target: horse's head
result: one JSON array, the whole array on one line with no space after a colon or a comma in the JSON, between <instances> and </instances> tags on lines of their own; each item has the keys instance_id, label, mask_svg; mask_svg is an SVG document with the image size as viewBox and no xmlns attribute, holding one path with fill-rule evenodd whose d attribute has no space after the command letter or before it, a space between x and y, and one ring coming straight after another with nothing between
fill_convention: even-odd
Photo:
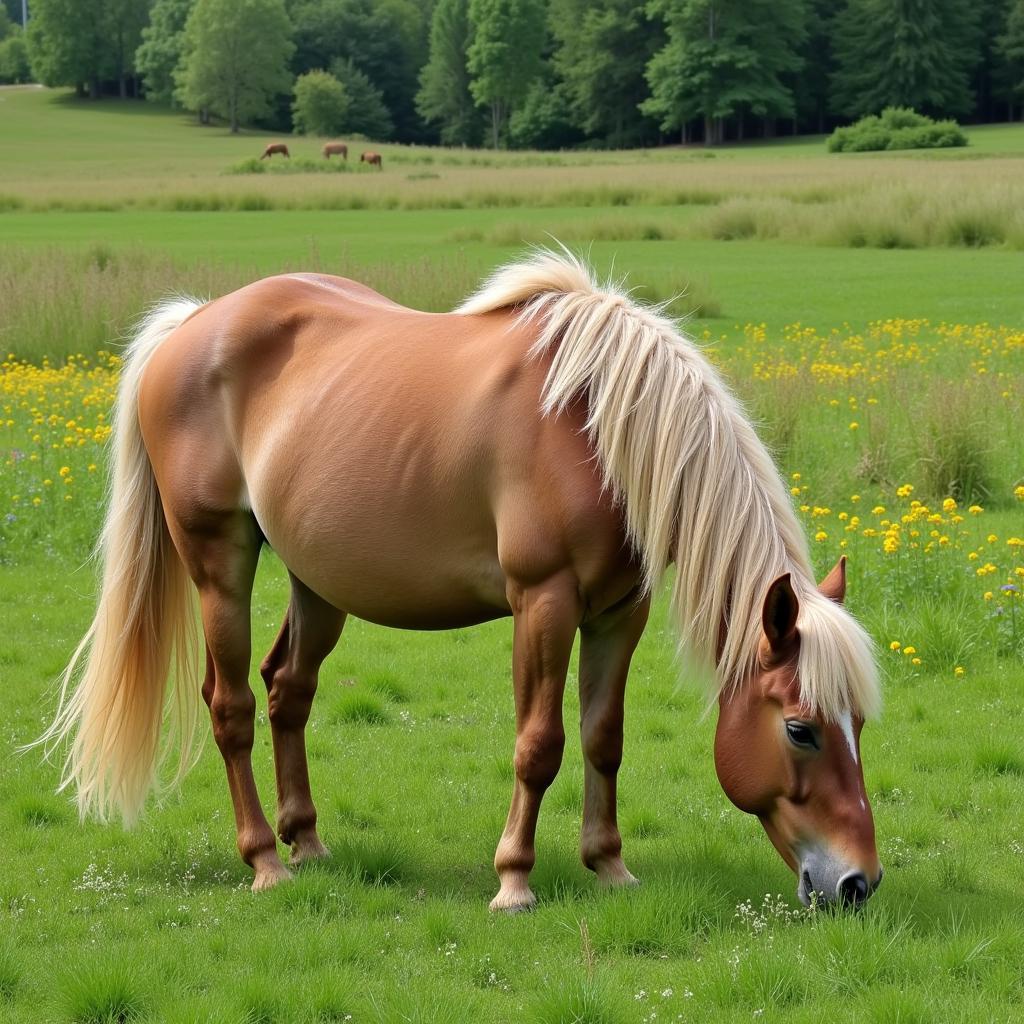
<instances>
[{"instance_id":1,"label":"horse's head","mask_svg":"<svg viewBox=\"0 0 1024 1024\"><path fill-rule=\"evenodd\" d=\"M738 808L758 816L774 846L799 878L798 895L802 902L862 904L878 885L883 872L876 851L873 821L865 790L858 742L863 722L860 708L827 711L821 704L807 704L808 680L800 680L800 669L808 669L800 655L801 633L797 626L800 607L788 573L772 583L764 600L762 616L763 632L755 673L748 683L722 696L715 745L716 770L725 793ZM819 587L821 594L840 605L845 595L845 558L841 560Z\"/></svg>"}]
</instances>

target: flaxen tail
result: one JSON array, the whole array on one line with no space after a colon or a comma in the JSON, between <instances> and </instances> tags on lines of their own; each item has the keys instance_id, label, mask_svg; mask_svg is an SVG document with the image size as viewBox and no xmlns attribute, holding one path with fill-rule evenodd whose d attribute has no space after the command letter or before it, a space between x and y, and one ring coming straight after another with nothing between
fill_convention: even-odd
<instances>
[{"instance_id":1,"label":"flaxen tail","mask_svg":"<svg viewBox=\"0 0 1024 1024\"><path fill-rule=\"evenodd\" d=\"M62 675L58 714L38 742L49 750L70 740L61 788L75 786L81 816L92 814L105 821L116 811L128 826L135 821L156 781L165 754L176 748L175 784L191 766L197 721L198 668L196 624L191 583L170 538L151 464L141 436L138 413L139 384L145 367L153 352L201 303L177 298L160 304L146 316L129 348L122 371L114 417L109 505L97 552L102 561L102 588L95 618ZM161 755L160 734L165 707L171 728ZM167 694L170 675L177 676L170 698Z\"/></svg>"}]
</instances>

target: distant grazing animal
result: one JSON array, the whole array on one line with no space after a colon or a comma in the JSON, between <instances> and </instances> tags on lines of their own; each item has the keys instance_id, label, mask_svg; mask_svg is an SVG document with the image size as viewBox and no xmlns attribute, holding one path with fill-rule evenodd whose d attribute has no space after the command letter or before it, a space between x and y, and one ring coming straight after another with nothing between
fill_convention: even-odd
<instances>
[{"instance_id":1,"label":"distant grazing animal","mask_svg":"<svg viewBox=\"0 0 1024 1024\"><path fill-rule=\"evenodd\" d=\"M260 159L269 158L276 154L280 154L289 159L290 155L287 145L283 143L270 143L265 149L262 154Z\"/></svg>"},{"instance_id":2,"label":"distant grazing animal","mask_svg":"<svg viewBox=\"0 0 1024 1024\"><path fill-rule=\"evenodd\" d=\"M343 159L347 161L348 148L346 144L338 142L331 142L325 144L322 148L322 155L328 159L333 155L340 155Z\"/></svg>"},{"instance_id":3,"label":"distant grazing animal","mask_svg":"<svg viewBox=\"0 0 1024 1024\"><path fill-rule=\"evenodd\" d=\"M163 712L172 720L179 778L191 764L200 692L211 712L213 735L226 764L241 856L254 870L254 891L289 878L258 796L252 764L256 702L249 686L251 593L261 547L270 545L290 573L291 599L280 632L259 670L266 684L277 790L277 833L295 864L325 855L310 790L304 734L322 663L335 646L348 615L394 628L448 629L511 616L516 733L512 804L494 861L501 885L491 909L515 911L535 904L529 882L539 808L563 754L562 696L577 631L583 768L581 857L602 883L635 884L622 859L615 807L627 672L667 566L672 562L671 609L687 649L704 666L719 710L714 757L720 783L737 807L759 817L773 844L798 877L801 902L859 904L882 879L858 747L861 727L880 701L869 638L842 605L846 588L845 558L816 587L806 540L782 478L740 407L704 354L669 321L614 286L598 284L585 264L569 254L543 251L502 268L456 311L443 315L408 309L356 282L317 273L267 278L211 302L170 299L150 311L124 360L114 420L112 497L102 535L103 581L96 617L65 672L59 710L42 743L72 740L64 781L77 786L80 811L135 819L156 780ZM203 683L194 609L196 588L207 645ZM319 731L317 746L345 745L344 727ZM353 786L372 786L354 761L345 762Z\"/></svg>"},{"instance_id":4,"label":"distant grazing animal","mask_svg":"<svg viewBox=\"0 0 1024 1024\"><path fill-rule=\"evenodd\" d=\"M382 171L382 159L381 154L373 151L361 153L360 162L364 162L372 166L375 166Z\"/></svg>"}]
</instances>

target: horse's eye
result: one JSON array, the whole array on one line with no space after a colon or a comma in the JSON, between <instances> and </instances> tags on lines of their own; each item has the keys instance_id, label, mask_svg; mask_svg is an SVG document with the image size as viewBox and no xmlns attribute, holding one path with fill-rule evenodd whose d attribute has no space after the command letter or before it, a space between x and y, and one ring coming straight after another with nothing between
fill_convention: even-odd
<instances>
[{"instance_id":1,"label":"horse's eye","mask_svg":"<svg viewBox=\"0 0 1024 1024\"><path fill-rule=\"evenodd\" d=\"M814 730L806 724L797 720L786 720L786 727L787 735L791 743L799 748L817 750L819 746Z\"/></svg>"}]
</instances>

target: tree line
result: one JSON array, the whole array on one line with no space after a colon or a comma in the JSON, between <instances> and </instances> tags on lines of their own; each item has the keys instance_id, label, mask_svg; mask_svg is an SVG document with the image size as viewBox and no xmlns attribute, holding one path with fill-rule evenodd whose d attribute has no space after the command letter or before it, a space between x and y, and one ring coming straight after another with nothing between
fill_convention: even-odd
<instances>
[{"instance_id":1,"label":"tree line","mask_svg":"<svg viewBox=\"0 0 1024 1024\"><path fill-rule=\"evenodd\" d=\"M889 106L907 106L929 115L971 121L1015 120L1024 104L1024 0L593 0L30 0L27 33L20 28L21 0L4 0L0 12L0 81L36 80L51 86L74 86L84 97L116 94L169 103L231 124L331 134L360 134L380 140L539 148L640 146L672 141L716 143L756 136L822 131Z\"/></svg>"}]
</instances>

